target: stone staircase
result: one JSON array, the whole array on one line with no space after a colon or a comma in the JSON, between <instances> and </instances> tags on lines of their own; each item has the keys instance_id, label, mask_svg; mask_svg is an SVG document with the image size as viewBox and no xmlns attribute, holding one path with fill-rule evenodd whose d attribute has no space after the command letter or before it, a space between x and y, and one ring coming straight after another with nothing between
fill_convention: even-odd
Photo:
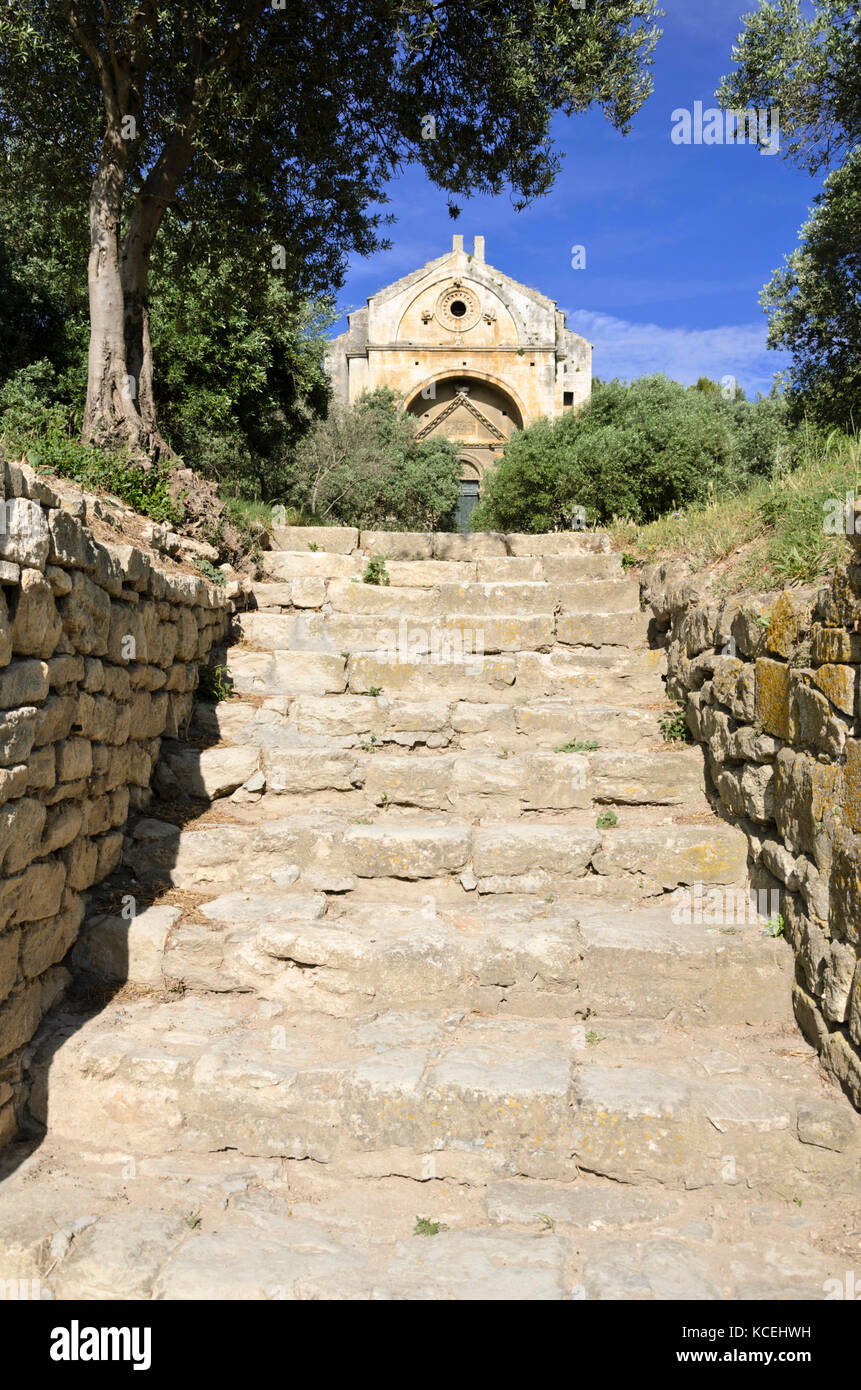
<instances>
[{"instance_id":1,"label":"stone staircase","mask_svg":"<svg viewBox=\"0 0 861 1390\"><path fill-rule=\"evenodd\" d=\"M18 1277L41 1278L58 1297L255 1298L818 1298L857 1261L861 1121L825 1078L791 1018L792 953L747 911L747 840L711 809L700 750L663 741L662 653L648 650L638 591L603 535L420 537L284 530L227 652L234 697L197 710L189 743L165 744L152 808L130 828L124 865L110 889L138 902L131 925L116 909L92 913L75 952L79 985L43 1028L31 1053L31 1111L48 1135L23 1162L13 1149L0 1190L0 1244ZM724 918L683 917L678 889L725 908ZM363 582L369 557L385 553L388 585ZM128 982L103 1006L97 978Z\"/></svg>"}]
</instances>

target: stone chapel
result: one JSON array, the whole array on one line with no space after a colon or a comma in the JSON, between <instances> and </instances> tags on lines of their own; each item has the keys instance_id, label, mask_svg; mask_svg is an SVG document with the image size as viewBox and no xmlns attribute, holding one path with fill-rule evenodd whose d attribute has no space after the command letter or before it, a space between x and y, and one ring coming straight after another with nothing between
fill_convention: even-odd
<instances>
[{"instance_id":1,"label":"stone chapel","mask_svg":"<svg viewBox=\"0 0 861 1390\"><path fill-rule=\"evenodd\" d=\"M330 342L326 361L335 399L344 405L354 402L363 391L389 386L403 395L405 408L418 417L420 438L440 433L460 444L462 465L461 498L458 520L462 529L479 498L482 478L513 432L544 416L553 418L584 403L591 394L591 344L565 326L565 317L554 301L486 264L483 237L475 236L472 253L464 251L462 235L454 235L452 250L371 296L364 307L348 316L348 330Z\"/></svg>"}]
</instances>

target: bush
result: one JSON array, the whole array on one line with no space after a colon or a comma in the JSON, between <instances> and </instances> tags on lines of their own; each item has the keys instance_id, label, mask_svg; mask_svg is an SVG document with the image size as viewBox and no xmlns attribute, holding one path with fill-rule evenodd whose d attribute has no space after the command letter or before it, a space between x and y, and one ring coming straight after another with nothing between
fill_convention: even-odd
<instances>
[{"instance_id":1,"label":"bush","mask_svg":"<svg viewBox=\"0 0 861 1390\"><path fill-rule=\"evenodd\" d=\"M744 487L756 476L766 475L790 461L794 446L783 398L776 395L754 401L726 399L719 389L687 388L660 375L625 383L617 380L597 386L589 403L578 413L570 412L554 421L541 420L511 438L496 469L486 479L483 500L471 517L471 528L538 532L571 527L574 508L585 508L587 522L603 524L621 515L643 523L688 505Z\"/></svg>"},{"instance_id":2,"label":"bush","mask_svg":"<svg viewBox=\"0 0 861 1390\"><path fill-rule=\"evenodd\" d=\"M158 522L175 525L182 521L183 509L169 496L170 472L166 464L156 465L145 471L124 453L109 453L95 446L83 444L68 431L60 416L48 413L42 417L42 431L6 428L6 416L0 441L6 451L18 457L24 455L36 470L68 478L87 491L98 490L115 495L128 506Z\"/></svg>"},{"instance_id":3,"label":"bush","mask_svg":"<svg viewBox=\"0 0 861 1390\"><path fill-rule=\"evenodd\" d=\"M352 407L333 406L325 419L317 421L296 449L284 499L303 516L322 524L344 524L376 529L434 530L451 529L459 490L460 469L459 450L449 440L417 441L415 419L401 411L398 395L388 388L362 395Z\"/></svg>"}]
</instances>

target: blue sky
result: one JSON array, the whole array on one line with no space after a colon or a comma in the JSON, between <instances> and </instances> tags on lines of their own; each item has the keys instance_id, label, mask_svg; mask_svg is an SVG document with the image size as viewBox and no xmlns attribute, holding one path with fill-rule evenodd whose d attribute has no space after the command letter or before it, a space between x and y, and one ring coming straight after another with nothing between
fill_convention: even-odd
<instances>
[{"instance_id":1,"label":"blue sky","mask_svg":"<svg viewBox=\"0 0 861 1390\"><path fill-rule=\"evenodd\" d=\"M734 377L748 392L767 391L786 358L765 348L765 318L757 300L762 286L797 243L799 231L820 182L788 165L781 155L761 155L752 145L675 145L670 138L672 110L702 101L708 108L720 79L731 67L731 51L742 13L756 6L751 0L662 0L667 13L654 67L654 91L626 137L614 132L598 112L555 122L556 145L565 159L552 194L517 214L509 197L456 199L463 211L455 223L448 216L445 197L419 171L409 170L391 185L392 249L351 263L339 304L346 312L362 305L370 294L450 248L452 232L462 232L468 250L474 233L485 234L487 260L500 270L556 299L571 327L595 344L594 373L605 379L662 371L688 385L701 375ZM586 270L571 269L571 246L586 247Z\"/></svg>"}]
</instances>

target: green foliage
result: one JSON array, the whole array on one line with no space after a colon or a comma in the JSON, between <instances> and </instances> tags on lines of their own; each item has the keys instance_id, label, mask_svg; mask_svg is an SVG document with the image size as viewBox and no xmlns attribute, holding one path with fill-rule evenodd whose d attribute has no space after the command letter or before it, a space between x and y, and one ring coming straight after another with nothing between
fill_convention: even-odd
<instances>
[{"instance_id":1,"label":"green foliage","mask_svg":"<svg viewBox=\"0 0 861 1390\"><path fill-rule=\"evenodd\" d=\"M388 179L407 163L416 163L448 194L497 194L507 185L521 206L549 190L561 163L550 138L553 116L599 106L613 127L625 131L651 91L650 66L658 34L656 0L614 0L586 8L528 0L516 5L404 3L400 0L292 0L285 9L255 1L187 0L181 8L118 0L104 4L22 0L0 12L0 134L3 192L70 212L86 235L88 191L122 263L148 260L151 244L170 281L147 296L156 355L155 388L185 459L226 482L240 450L242 478L255 473L257 429L268 442L263 457L278 459L290 423L267 409L282 365L277 349L243 398L242 362L254 357L258 320L250 313L234 360L231 334L207 335L216 352L212 383L181 380L183 355L203 363L193 317L181 318L187 277L193 301L206 298L204 281L210 277L230 328L231 307L219 282L231 264L259 285L263 312L272 308L265 282L284 282L298 301L318 302L339 288L349 260L388 245L380 233ZM109 305L116 329L135 302L129 291L126 305ZM277 487L257 470L258 495L273 495ZM26 328L37 343L46 333L33 312ZM278 345L277 325L272 320L262 331ZM178 246L183 274L167 263ZM77 265L80 279L89 251L88 238ZM435 128L429 139L424 113L432 113ZM267 408L255 414L258 393Z\"/></svg>"},{"instance_id":2,"label":"green foliage","mask_svg":"<svg viewBox=\"0 0 861 1390\"><path fill-rule=\"evenodd\" d=\"M387 573L385 556L377 555L369 558L362 577L366 584L389 586L391 577Z\"/></svg>"},{"instance_id":3,"label":"green foliage","mask_svg":"<svg viewBox=\"0 0 861 1390\"><path fill-rule=\"evenodd\" d=\"M417 441L415 418L401 411L399 397L389 388L363 394L350 409L333 405L325 419L315 422L294 453L285 493L290 504L320 522L378 529L432 530L451 529L459 489L460 465L458 448L449 440Z\"/></svg>"},{"instance_id":4,"label":"green foliage","mask_svg":"<svg viewBox=\"0 0 861 1390\"><path fill-rule=\"evenodd\" d=\"M785 920L782 914L778 913L768 920L763 933L775 938L783 937L785 930Z\"/></svg>"},{"instance_id":5,"label":"green foliage","mask_svg":"<svg viewBox=\"0 0 861 1390\"><path fill-rule=\"evenodd\" d=\"M219 586L223 586L226 582L225 576L223 572L215 567L209 560L203 557L198 556L194 558L193 563L200 573L211 582Z\"/></svg>"},{"instance_id":6,"label":"green foliage","mask_svg":"<svg viewBox=\"0 0 861 1390\"><path fill-rule=\"evenodd\" d=\"M686 388L658 374L627 383L616 380L599 387L581 412L570 412L553 421L541 420L510 438L498 467L487 477L482 501L472 514L471 528L537 532L570 528L575 508L584 508L588 522L602 524L620 515L642 522L745 485L755 475L769 473L791 454L793 442L784 402L778 394L749 403L743 396L728 400L720 391Z\"/></svg>"},{"instance_id":7,"label":"green foliage","mask_svg":"<svg viewBox=\"0 0 861 1390\"><path fill-rule=\"evenodd\" d=\"M838 155L852 149L861 138L861 87L858 82L858 48L861 31L857 0L813 0L802 7L798 0L762 0L757 10L744 14L744 28L732 53L737 69L723 80L717 95L723 107L734 109L748 106L780 108L781 144L786 157L813 173L834 161Z\"/></svg>"},{"instance_id":8,"label":"green foliage","mask_svg":"<svg viewBox=\"0 0 861 1390\"><path fill-rule=\"evenodd\" d=\"M861 443L834 430L826 434L807 423L793 431L788 463L766 479L755 480L747 490L716 498L641 527L627 520L611 526L618 544L643 564L682 555L695 570L716 565L715 590L727 594L749 589L764 590L795 582L811 582L823 576L849 556L849 544L843 529L842 510L847 491L857 496L861 488ZM837 509L840 527L832 530L822 523Z\"/></svg>"},{"instance_id":9,"label":"green foliage","mask_svg":"<svg viewBox=\"0 0 861 1390\"><path fill-rule=\"evenodd\" d=\"M669 743L691 743L693 739L686 720L686 701L676 701L674 708L663 714L659 720L659 726L664 740Z\"/></svg>"},{"instance_id":10,"label":"green foliage","mask_svg":"<svg viewBox=\"0 0 861 1390\"><path fill-rule=\"evenodd\" d=\"M86 491L102 491L112 494L139 513L159 522L177 525L182 521L183 509L170 496L170 474L166 465L155 465L145 471L123 452L110 453L91 445L85 445L64 426L60 412L49 412L43 418L43 432L24 428L21 418L5 414L0 421L0 443L9 454L16 457L25 455L32 466L40 471L70 479ZM0 406L7 396L0 390Z\"/></svg>"},{"instance_id":11,"label":"green foliage","mask_svg":"<svg viewBox=\"0 0 861 1390\"><path fill-rule=\"evenodd\" d=\"M851 153L843 167L828 176L809 219L800 231L800 245L775 272L760 299L769 316L769 345L791 351L793 361L788 376L788 397L795 417L805 414L820 422L849 430L861 426L861 258L858 247L861 222L861 145Z\"/></svg>"},{"instance_id":12,"label":"green foliage","mask_svg":"<svg viewBox=\"0 0 861 1390\"><path fill-rule=\"evenodd\" d=\"M304 301L288 290L286 277L242 256L237 248L226 246L218 257L202 256L190 229L169 213L152 259L150 306L162 432L188 465L220 482L223 497L237 499L231 518L241 528L241 503L279 496L285 462L313 418L327 407L328 385L323 369L324 337L333 315L325 301ZM0 434L9 440L80 430L85 393L88 340L85 235L63 207L49 210L34 196L9 197L0 182L0 370Z\"/></svg>"},{"instance_id":13,"label":"green foliage","mask_svg":"<svg viewBox=\"0 0 861 1390\"><path fill-rule=\"evenodd\" d=\"M425 1217L417 1216L413 1233L414 1235L427 1236L432 1236L447 1228L443 1222L435 1222L430 1219Z\"/></svg>"},{"instance_id":14,"label":"green foliage","mask_svg":"<svg viewBox=\"0 0 861 1390\"><path fill-rule=\"evenodd\" d=\"M616 813L611 810L603 811L597 818L596 828L603 829L615 828L618 824L618 817Z\"/></svg>"},{"instance_id":15,"label":"green foliage","mask_svg":"<svg viewBox=\"0 0 861 1390\"><path fill-rule=\"evenodd\" d=\"M563 745L557 746L554 751L558 753L583 753L597 751L598 747L597 741L590 740L586 741L573 740Z\"/></svg>"},{"instance_id":16,"label":"green foliage","mask_svg":"<svg viewBox=\"0 0 861 1390\"><path fill-rule=\"evenodd\" d=\"M291 294L283 274L275 274L231 249L197 261L193 236L174 219L169 219L155 256L152 277L153 346L162 431L187 465L219 482L223 491L244 500L269 500L280 496L287 478L287 462L314 417L326 409L329 387L323 368L325 336L335 317L330 305L323 301L304 301Z\"/></svg>"},{"instance_id":17,"label":"green foliage","mask_svg":"<svg viewBox=\"0 0 861 1390\"><path fill-rule=\"evenodd\" d=\"M202 701L217 703L229 697L232 691L232 681L227 666L214 664L200 664L198 668L197 698Z\"/></svg>"}]
</instances>

